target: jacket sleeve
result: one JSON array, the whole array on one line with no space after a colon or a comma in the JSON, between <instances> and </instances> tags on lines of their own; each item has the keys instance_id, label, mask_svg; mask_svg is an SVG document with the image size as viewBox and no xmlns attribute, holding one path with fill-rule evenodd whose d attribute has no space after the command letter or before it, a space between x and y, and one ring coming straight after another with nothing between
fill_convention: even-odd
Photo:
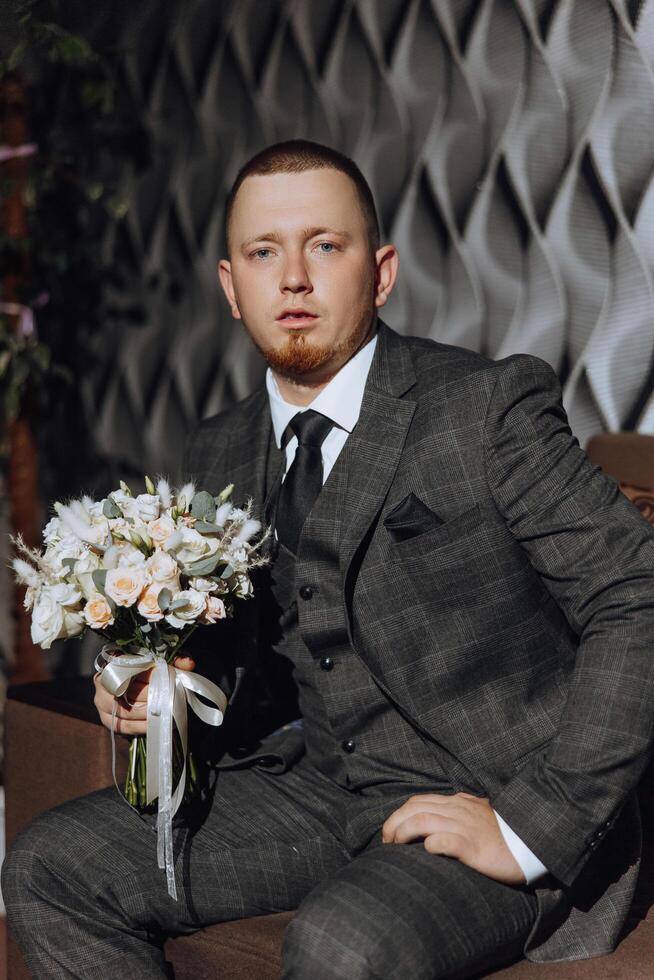
<instances>
[{"instance_id":1,"label":"jacket sleeve","mask_svg":"<svg viewBox=\"0 0 654 980\"><path fill-rule=\"evenodd\" d=\"M551 368L536 358L521 354L502 363L485 419L484 449L487 478L495 504L580 639L557 732L546 750L522 768L491 801L494 808L557 879L569 886L614 823L625 800L636 785L651 756L654 736L654 530L607 476L592 465L572 435L561 402L559 384Z\"/></svg>"}]
</instances>

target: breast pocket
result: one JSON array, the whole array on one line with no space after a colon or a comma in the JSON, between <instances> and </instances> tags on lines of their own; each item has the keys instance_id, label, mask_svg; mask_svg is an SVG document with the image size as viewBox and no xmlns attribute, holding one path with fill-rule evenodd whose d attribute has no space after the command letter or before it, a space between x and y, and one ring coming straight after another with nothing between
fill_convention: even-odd
<instances>
[{"instance_id":1,"label":"breast pocket","mask_svg":"<svg viewBox=\"0 0 654 980\"><path fill-rule=\"evenodd\" d=\"M485 517L480 504L476 504L446 522L437 524L432 528L406 540L390 542L390 550L392 559L403 564L419 561L431 554L455 546L469 537L476 534L485 524Z\"/></svg>"}]
</instances>

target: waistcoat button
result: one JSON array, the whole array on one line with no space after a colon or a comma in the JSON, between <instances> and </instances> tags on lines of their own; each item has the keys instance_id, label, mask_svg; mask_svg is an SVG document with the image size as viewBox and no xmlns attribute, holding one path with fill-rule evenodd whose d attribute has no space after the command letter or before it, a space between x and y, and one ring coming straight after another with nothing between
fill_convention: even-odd
<instances>
[{"instance_id":1,"label":"waistcoat button","mask_svg":"<svg viewBox=\"0 0 654 980\"><path fill-rule=\"evenodd\" d=\"M320 666L322 670L327 671L331 671L334 666L334 662L332 658L328 656L324 656L320 661Z\"/></svg>"},{"instance_id":2,"label":"waistcoat button","mask_svg":"<svg viewBox=\"0 0 654 980\"><path fill-rule=\"evenodd\" d=\"M310 600L314 594L314 590L311 586L303 585L299 590L300 597L304 600Z\"/></svg>"},{"instance_id":3,"label":"waistcoat button","mask_svg":"<svg viewBox=\"0 0 654 980\"><path fill-rule=\"evenodd\" d=\"M342 750L348 754L354 753L355 749L355 743L353 739L346 739L342 744Z\"/></svg>"}]
</instances>

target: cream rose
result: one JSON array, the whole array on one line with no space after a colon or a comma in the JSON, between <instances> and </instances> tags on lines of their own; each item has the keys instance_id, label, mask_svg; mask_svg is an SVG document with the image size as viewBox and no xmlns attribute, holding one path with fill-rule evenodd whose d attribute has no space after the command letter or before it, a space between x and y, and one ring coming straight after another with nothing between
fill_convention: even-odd
<instances>
[{"instance_id":1,"label":"cream rose","mask_svg":"<svg viewBox=\"0 0 654 980\"><path fill-rule=\"evenodd\" d=\"M89 598L84 608L83 615L86 622L92 629L102 629L114 623L115 619L109 604L104 596L97 592Z\"/></svg>"},{"instance_id":2,"label":"cream rose","mask_svg":"<svg viewBox=\"0 0 654 980\"><path fill-rule=\"evenodd\" d=\"M144 566L122 566L108 571L105 583L105 594L119 606L128 607L133 605L138 599L146 584L147 577Z\"/></svg>"},{"instance_id":3,"label":"cream rose","mask_svg":"<svg viewBox=\"0 0 654 980\"><path fill-rule=\"evenodd\" d=\"M210 594L206 596L206 607L204 612L200 618L201 622L211 624L216 622L226 617L226 611L224 603L220 598Z\"/></svg>"},{"instance_id":4,"label":"cream rose","mask_svg":"<svg viewBox=\"0 0 654 980\"><path fill-rule=\"evenodd\" d=\"M193 589L189 589L179 592L175 597L175 601L184 600L184 604L165 616L168 623L176 628L182 628L190 622L194 622L201 617L205 610L207 602L207 595Z\"/></svg>"},{"instance_id":5,"label":"cream rose","mask_svg":"<svg viewBox=\"0 0 654 980\"><path fill-rule=\"evenodd\" d=\"M158 596L163 586L158 584L151 585L142 592L137 606L137 610L140 615L149 622L156 622L162 619L164 615L159 606L158 601Z\"/></svg>"},{"instance_id":6,"label":"cream rose","mask_svg":"<svg viewBox=\"0 0 654 980\"><path fill-rule=\"evenodd\" d=\"M148 532L155 546L160 546L175 532L176 528L175 523L170 516L163 514L155 520L148 522Z\"/></svg>"}]
</instances>

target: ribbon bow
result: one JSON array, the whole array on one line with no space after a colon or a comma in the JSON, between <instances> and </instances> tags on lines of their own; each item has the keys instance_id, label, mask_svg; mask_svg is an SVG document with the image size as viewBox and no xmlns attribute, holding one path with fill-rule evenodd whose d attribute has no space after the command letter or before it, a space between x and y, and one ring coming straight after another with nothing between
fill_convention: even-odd
<instances>
[{"instance_id":1,"label":"ribbon bow","mask_svg":"<svg viewBox=\"0 0 654 980\"><path fill-rule=\"evenodd\" d=\"M147 748L146 781L146 798L148 804L158 797L157 829L157 855L159 869L165 869L169 896L177 900L173 861L172 820L182 801L186 782L187 734L187 705L206 723L216 726L221 725L227 704L227 697L214 683L194 672L182 670L171 665L162 657L144 648L133 654L116 654L104 647L96 661L96 669L100 670L102 686L117 699L125 693L133 677L153 665L148 694L146 728ZM179 733L182 748L183 766L174 794L172 782L173 719ZM114 736L115 701L112 722L112 755L115 760ZM212 708L200 701L199 694L216 706ZM102 657L105 665L98 665Z\"/></svg>"}]
</instances>

